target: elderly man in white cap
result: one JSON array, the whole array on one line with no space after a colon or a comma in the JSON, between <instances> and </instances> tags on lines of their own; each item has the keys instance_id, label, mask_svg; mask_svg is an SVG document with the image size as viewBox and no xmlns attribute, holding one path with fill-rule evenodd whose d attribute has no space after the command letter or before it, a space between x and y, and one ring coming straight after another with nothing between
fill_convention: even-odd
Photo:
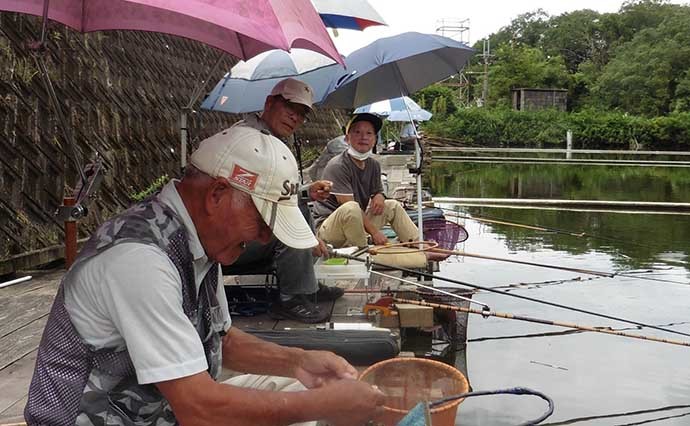
<instances>
[{"instance_id":1,"label":"elderly man in white cap","mask_svg":"<svg viewBox=\"0 0 690 426\"><path fill-rule=\"evenodd\" d=\"M314 301L324 301L335 300L343 295L343 289L317 284L314 272L314 256L325 256L327 251L322 241L314 251L294 248L284 245L279 238L273 238L265 245L257 242L249 244L246 251L232 267L232 271L254 270L257 263L275 262L280 292L279 299L271 306L271 314L278 318L286 318L307 323L319 323L328 320L328 312L322 311ZM263 113L249 116L235 126L251 129L258 133L262 132L285 140L301 127L312 110L313 98L313 90L305 83L292 78L286 78L275 85L265 102ZM311 201L326 200L330 194L331 182L320 180L308 185L296 187L299 197L300 208L309 224L313 223L307 203Z\"/></svg>"},{"instance_id":2,"label":"elderly man in white cap","mask_svg":"<svg viewBox=\"0 0 690 426\"><path fill-rule=\"evenodd\" d=\"M232 326L219 265L235 262L250 241L268 242L274 234L287 246L304 249L318 245L298 206L296 194L291 189L296 184L297 166L287 147L271 136L239 126L205 139L195 152L182 180L169 182L157 196L136 205L102 225L89 240L62 281L41 341L25 414L28 425L92 425L96 424L145 425L283 425L322 419L331 424L364 424L383 401L383 395L369 384L355 380L357 372L347 361L329 352L284 347L263 341ZM218 384L221 366L237 371L271 376L243 375Z\"/></svg>"}]
</instances>

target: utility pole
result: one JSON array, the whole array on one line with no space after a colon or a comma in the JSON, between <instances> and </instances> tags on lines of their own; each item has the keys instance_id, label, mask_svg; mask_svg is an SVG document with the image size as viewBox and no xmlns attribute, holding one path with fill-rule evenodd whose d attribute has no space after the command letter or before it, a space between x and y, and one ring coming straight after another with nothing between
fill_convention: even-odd
<instances>
[{"instance_id":1,"label":"utility pole","mask_svg":"<svg viewBox=\"0 0 690 426\"><path fill-rule=\"evenodd\" d=\"M486 105L488 97L489 81L488 74L489 58L492 56L490 50L490 40L488 39L484 39L483 46L483 56L482 54L484 68L483 75L483 85L481 101L482 101L482 106Z\"/></svg>"},{"instance_id":2,"label":"utility pole","mask_svg":"<svg viewBox=\"0 0 690 426\"><path fill-rule=\"evenodd\" d=\"M452 38L469 46L470 28L470 19L443 18L437 21L436 33L445 37ZM464 107L469 106L469 82L464 70L462 72L448 80L442 82L443 85L457 89L458 102L460 106Z\"/></svg>"}]
</instances>

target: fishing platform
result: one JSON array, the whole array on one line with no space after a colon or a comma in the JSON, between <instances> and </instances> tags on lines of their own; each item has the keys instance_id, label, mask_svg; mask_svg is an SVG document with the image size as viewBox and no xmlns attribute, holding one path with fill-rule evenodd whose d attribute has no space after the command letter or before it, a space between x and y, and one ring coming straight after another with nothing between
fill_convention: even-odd
<instances>
[{"instance_id":1,"label":"fishing platform","mask_svg":"<svg viewBox=\"0 0 690 426\"><path fill-rule=\"evenodd\" d=\"M329 321L322 324L306 324L292 320L271 318L266 308L271 290L271 278L264 274L225 277L226 290L232 311L233 326L281 344L328 349L340 353L361 369L383 359L399 356L433 358L461 368L465 364L464 353L457 350L466 343L467 314L411 304L392 304L391 295L413 300L420 299L457 306L468 307L474 290L457 288L443 289L466 299L440 294L418 286L434 287L434 283L393 270L381 270L363 262L349 260L346 265L324 265L321 260L316 266L317 278L324 283L345 289L345 295L336 301L318 303L320 308L331 313ZM65 271L60 269L23 271L33 277L29 280L0 289L0 383L4 384L0 397L0 425L23 424L23 412L36 359L37 349L56 293ZM404 155L380 156L383 171L387 177L389 195L397 188L413 181L407 167L411 157ZM240 287L247 297L237 297ZM228 377L234 373L223 370L224 377Z\"/></svg>"}]
</instances>

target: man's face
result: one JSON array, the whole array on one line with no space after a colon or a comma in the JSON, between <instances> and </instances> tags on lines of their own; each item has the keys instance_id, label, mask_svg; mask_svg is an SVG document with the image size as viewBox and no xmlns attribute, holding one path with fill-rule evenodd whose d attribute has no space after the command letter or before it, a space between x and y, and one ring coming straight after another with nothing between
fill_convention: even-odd
<instances>
[{"instance_id":1,"label":"man's face","mask_svg":"<svg viewBox=\"0 0 690 426\"><path fill-rule=\"evenodd\" d=\"M273 135L281 138L285 138L293 134L304 122L310 110L304 105L287 101L281 95L273 96L267 98L262 116L262 120L266 123Z\"/></svg>"},{"instance_id":2,"label":"man's face","mask_svg":"<svg viewBox=\"0 0 690 426\"><path fill-rule=\"evenodd\" d=\"M367 121L358 121L351 125L346 138L351 147L360 153L365 153L371 150L376 142L376 133L373 124Z\"/></svg>"},{"instance_id":3,"label":"man's face","mask_svg":"<svg viewBox=\"0 0 690 426\"><path fill-rule=\"evenodd\" d=\"M257 210L249 194L228 188L228 193L224 194L218 209L213 212L211 220L213 227L208 237L209 241L204 244L207 255L211 260L227 265L234 263L244 251L244 244L254 240L266 245L272 237L272 232Z\"/></svg>"}]
</instances>

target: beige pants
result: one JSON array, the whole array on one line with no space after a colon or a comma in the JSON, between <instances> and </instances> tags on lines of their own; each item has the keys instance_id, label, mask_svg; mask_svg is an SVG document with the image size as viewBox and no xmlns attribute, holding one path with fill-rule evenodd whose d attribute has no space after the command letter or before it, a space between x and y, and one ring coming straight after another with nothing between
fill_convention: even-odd
<instances>
[{"instance_id":1,"label":"beige pants","mask_svg":"<svg viewBox=\"0 0 690 426\"><path fill-rule=\"evenodd\" d=\"M318 237L337 248L350 246L365 247L367 243L367 233L364 227L363 220L364 214L378 231L386 224L390 224L401 242L413 241L418 239L418 230L398 201L392 200L384 200L384 212L380 215L373 215L368 211L364 213L357 202L353 201L344 203L337 209L323 222L318 231Z\"/></svg>"},{"instance_id":2,"label":"beige pants","mask_svg":"<svg viewBox=\"0 0 690 426\"><path fill-rule=\"evenodd\" d=\"M224 381L223 383L234 386L260 390L277 391L289 392L294 391L302 391L306 389L297 379L275 376L267 376L248 374L244 374ZM317 421L296 424L294 425L305 426L313 426L317 425Z\"/></svg>"}]
</instances>

